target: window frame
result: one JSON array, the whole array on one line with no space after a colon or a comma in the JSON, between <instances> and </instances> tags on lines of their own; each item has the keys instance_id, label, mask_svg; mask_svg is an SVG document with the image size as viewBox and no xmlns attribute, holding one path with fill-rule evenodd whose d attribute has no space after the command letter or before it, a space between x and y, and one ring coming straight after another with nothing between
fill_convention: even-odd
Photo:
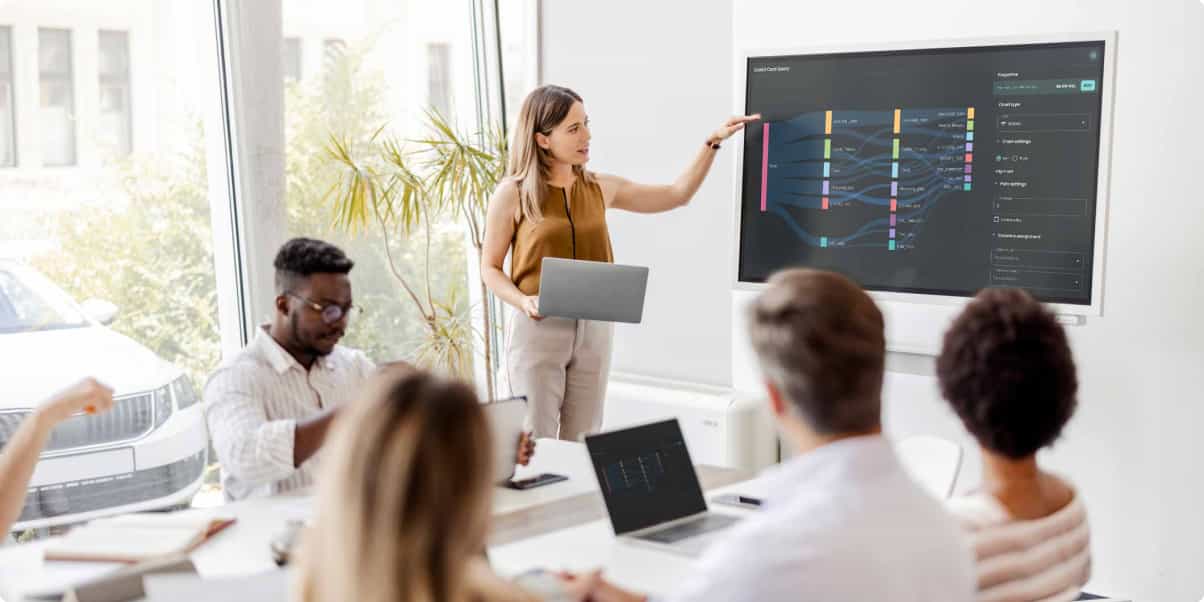
<instances>
[{"instance_id":1,"label":"window frame","mask_svg":"<svg viewBox=\"0 0 1204 602\"><path fill-rule=\"evenodd\" d=\"M15 51L14 28L10 25L0 25L0 29L6 40L5 49L7 57L7 63L0 65L0 96L4 96L8 107L7 127L8 131L8 143L11 155L7 160L0 155L0 168L16 168L19 164L19 151L17 131L17 103L15 68ZM0 115L1 120L4 115Z\"/></svg>"},{"instance_id":2,"label":"window frame","mask_svg":"<svg viewBox=\"0 0 1204 602\"><path fill-rule=\"evenodd\" d=\"M107 87L120 88L123 92L123 102L121 127L123 131L118 134L117 152L121 156L129 155L133 150L133 113L132 56L129 31L113 29L99 29L97 33L98 47L97 57L98 61L97 75L98 87L97 112L99 117L106 114L101 101L104 91ZM105 44L105 37L121 37L121 48L124 54L123 69L118 73L105 73L99 68L103 62L101 58Z\"/></svg>"},{"instance_id":3,"label":"window frame","mask_svg":"<svg viewBox=\"0 0 1204 602\"><path fill-rule=\"evenodd\" d=\"M37 77L39 88L39 139L41 143L41 164L45 167L79 167L79 150L77 126L78 122L75 79L76 67L74 58L75 42L75 33L71 28L57 27L37 27ZM70 158L61 162L48 160L49 141L42 115L47 109L47 100L46 87L47 83L65 85L66 91L66 139L69 143L69 151L62 154ZM45 34L63 34L66 42L65 52L66 72L48 72L43 66L42 56Z\"/></svg>"}]
</instances>

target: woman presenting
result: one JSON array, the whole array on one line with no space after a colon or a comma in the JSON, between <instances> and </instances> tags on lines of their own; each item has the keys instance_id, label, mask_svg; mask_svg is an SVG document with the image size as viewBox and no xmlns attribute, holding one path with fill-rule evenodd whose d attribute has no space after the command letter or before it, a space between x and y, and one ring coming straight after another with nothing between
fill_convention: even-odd
<instances>
[{"instance_id":1,"label":"woman presenting","mask_svg":"<svg viewBox=\"0 0 1204 602\"><path fill-rule=\"evenodd\" d=\"M528 397L528 427L537 436L573 440L600 429L611 355L612 323L540 316L538 305L541 263L544 257L614 262L605 211L612 208L642 213L661 212L687 205L708 173L720 144L759 116L734 117L701 141L699 153L681 176L671 185L641 185L616 176L585 171L591 138L588 119L581 97L567 88L549 85L534 90L525 100L521 109L505 178L496 189L489 202L481 269L483 280L493 293L513 307L507 344L508 379L513 394ZM509 275L502 270L506 253L512 254Z\"/></svg>"}]
</instances>

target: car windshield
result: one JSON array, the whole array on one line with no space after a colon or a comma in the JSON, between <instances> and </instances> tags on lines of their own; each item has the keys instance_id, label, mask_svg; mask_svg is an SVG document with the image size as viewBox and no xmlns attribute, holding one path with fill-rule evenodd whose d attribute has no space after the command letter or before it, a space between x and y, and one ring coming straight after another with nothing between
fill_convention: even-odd
<instances>
[{"instance_id":1,"label":"car windshield","mask_svg":"<svg viewBox=\"0 0 1204 602\"><path fill-rule=\"evenodd\" d=\"M0 265L0 333L13 333L82 327L87 326L88 322L68 295L48 280L34 272L25 270L12 270Z\"/></svg>"}]
</instances>

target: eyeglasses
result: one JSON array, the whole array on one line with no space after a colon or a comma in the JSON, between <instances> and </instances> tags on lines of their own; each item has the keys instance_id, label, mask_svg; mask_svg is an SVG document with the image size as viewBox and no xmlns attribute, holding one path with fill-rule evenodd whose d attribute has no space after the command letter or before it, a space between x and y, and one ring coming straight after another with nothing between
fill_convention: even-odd
<instances>
[{"instance_id":1,"label":"eyeglasses","mask_svg":"<svg viewBox=\"0 0 1204 602\"><path fill-rule=\"evenodd\" d=\"M303 302L309 307L319 313L324 323L328 325L338 322L346 316L349 320L352 317L357 317L362 314L362 308L355 305L349 305L345 307L334 303L323 305L304 297L291 292L284 293Z\"/></svg>"}]
</instances>

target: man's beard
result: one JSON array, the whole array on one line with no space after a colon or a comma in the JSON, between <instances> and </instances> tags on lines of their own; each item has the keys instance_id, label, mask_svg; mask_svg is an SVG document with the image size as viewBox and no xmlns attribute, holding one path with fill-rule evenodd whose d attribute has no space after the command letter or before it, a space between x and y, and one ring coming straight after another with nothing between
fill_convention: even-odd
<instances>
[{"instance_id":1,"label":"man's beard","mask_svg":"<svg viewBox=\"0 0 1204 602\"><path fill-rule=\"evenodd\" d=\"M294 343L303 353L319 357L323 357L328 355L333 351L333 347L329 350L323 350L316 347L303 339L299 330L298 322L295 315L290 320L292 334Z\"/></svg>"}]
</instances>

